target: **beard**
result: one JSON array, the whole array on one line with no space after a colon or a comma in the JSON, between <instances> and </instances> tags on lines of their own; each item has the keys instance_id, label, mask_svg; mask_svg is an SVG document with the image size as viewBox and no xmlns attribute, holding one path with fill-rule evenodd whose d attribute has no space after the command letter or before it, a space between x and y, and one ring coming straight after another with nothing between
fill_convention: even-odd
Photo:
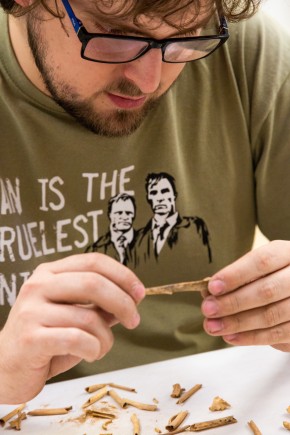
<instances>
[{"instance_id":1,"label":"beard","mask_svg":"<svg viewBox=\"0 0 290 435\"><path fill-rule=\"evenodd\" d=\"M130 81L125 79L121 79L104 88L100 91L96 92L89 98L82 98L72 85L57 78L55 70L49 63L49 56L47 46L41 36L41 20L36 19L31 12L27 20L27 26L28 42L36 65L42 77L44 84L55 102L84 127L96 134L107 137L120 137L129 135L138 129L148 114L153 109L159 104L160 100L165 94L149 98L140 109L128 110L116 109L101 113L94 108L94 103L97 98L105 93L115 93L129 97L141 97L144 95L141 90Z\"/></svg>"}]
</instances>

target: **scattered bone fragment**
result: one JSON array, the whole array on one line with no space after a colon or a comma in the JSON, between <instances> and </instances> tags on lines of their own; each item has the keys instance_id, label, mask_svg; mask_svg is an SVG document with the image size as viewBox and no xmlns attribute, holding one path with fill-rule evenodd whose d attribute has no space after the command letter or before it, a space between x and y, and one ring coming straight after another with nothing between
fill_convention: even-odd
<instances>
[{"instance_id":1,"label":"scattered bone fragment","mask_svg":"<svg viewBox=\"0 0 290 435\"><path fill-rule=\"evenodd\" d=\"M221 397L217 396L213 399L212 405L208 408L212 411L222 411L231 407L231 405L223 399Z\"/></svg>"}]
</instances>

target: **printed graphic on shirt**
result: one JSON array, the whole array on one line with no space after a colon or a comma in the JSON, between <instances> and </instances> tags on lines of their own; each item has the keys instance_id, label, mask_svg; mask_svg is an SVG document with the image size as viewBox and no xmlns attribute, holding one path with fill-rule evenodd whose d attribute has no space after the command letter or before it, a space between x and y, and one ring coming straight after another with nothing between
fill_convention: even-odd
<instances>
[{"instance_id":1,"label":"printed graphic on shirt","mask_svg":"<svg viewBox=\"0 0 290 435\"><path fill-rule=\"evenodd\" d=\"M179 233L186 231L186 237L194 238L193 248L196 241L196 236L198 236L199 242L207 248L208 258L209 264L212 260L211 249L209 239L209 233L206 224L203 219L196 216L180 216L176 207L177 192L174 177L164 172L160 173L152 173L147 176L145 184L147 201L151 209L153 216L144 227L137 229L133 227L134 220L136 213L136 204L133 196L126 194L120 194L110 199L108 207L109 228L108 232L97 240L87 248L86 252L101 252L111 256L126 265L129 263L135 267L142 261L146 261L153 257L157 260L166 245L171 249L175 249L179 242Z\"/></svg>"},{"instance_id":2,"label":"printed graphic on shirt","mask_svg":"<svg viewBox=\"0 0 290 435\"><path fill-rule=\"evenodd\" d=\"M73 176L79 189L76 195L71 187L71 181L69 177L56 175L51 177L37 178L30 174L28 184L26 178L27 174L12 178L0 178L0 306L12 306L15 302L18 292L39 264L55 260L76 253L83 253L91 240L97 240L101 232L100 227L104 212L104 205L109 198L119 192L126 192L134 196L134 191L130 189L131 175L135 168L133 164L106 172L82 172Z\"/></svg>"},{"instance_id":3,"label":"printed graphic on shirt","mask_svg":"<svg viewBox=\"0 0 290 435\"><path fill-rule=\"evenodd\" d=\"M100 252L109 255L124 264L128 264L128 254L133 248L136 237L136 233L132 226L136 215L136 208L135 199L133 196L126 193L122 193L111 198L108 205L108 212L107 212L110 223L108 232L87 248L86 252Z\"/></svg>"},{"instance_id":4,"label":"printed graphic on shirt","mask_svg":"<svg viewBox=\"0 0 290 435\"><path fill-rule=\"evenodd\" d=\"M159 271L162 260L166 267L177 264L184 255L189 255L192 261L199 259L200 264L210 264L212 259L209 233L205 221L193 213L185 217L177 208L177 197L182 205L182 192L177 193L175 178L166 172L150 173L137 189L133 182L134 166L127 166L109 173L80 173L76 185L80 186L80 191L75 195L68 180L61 177L35 179L35 185L31 183L33 190L31 204L27 199L27 193L21 178L9 179L0 178L0 306L12 306L23 283L28 279L39 264L68 256L74 253L91 252L100 252L108 255L137 272L145 265L149 270L153 263ZM142 184L146 186L142 197ZM71 199L78 198L78 202ZM137 215L139 203L138 221ZM146 210L146 199L148 206Z\"/></svg>"}]
</instances>

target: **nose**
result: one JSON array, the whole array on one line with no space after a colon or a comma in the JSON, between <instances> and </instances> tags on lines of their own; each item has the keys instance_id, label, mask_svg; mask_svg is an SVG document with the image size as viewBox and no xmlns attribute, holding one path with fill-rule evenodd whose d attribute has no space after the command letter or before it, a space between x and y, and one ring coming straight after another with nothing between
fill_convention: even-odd
<instances>
[{"instance_id":1,"label":"nose","mask_svg":"<svg viewBox=\"0 0 290 435\"><path fill-rule=\"evenodd\" d=\"M152 49L144 55L138 59L132 62L124 64L124 74L126 78L130 80L145 94L149 94L155 92L158 88L161 82L162 70L163 63L162 60L162 54L160 49Z\"/></svg>"}]
</instances>

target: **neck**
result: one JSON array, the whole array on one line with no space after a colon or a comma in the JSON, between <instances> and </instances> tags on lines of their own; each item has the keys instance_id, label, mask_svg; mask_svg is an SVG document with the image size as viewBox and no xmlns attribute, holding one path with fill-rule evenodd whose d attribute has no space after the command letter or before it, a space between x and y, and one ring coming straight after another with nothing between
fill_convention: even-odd
<instances>
[{"instance_id":1,"label":"neck","mask_svg":"<svg viewBox=\"0 0 290 435\"><path fill-rule=\"evenodd\" d=\"M28 43L27 28L26 16L16 18L10 15L9 16L9 30L11 42L15 55L20 66L27 77L38 89L47 95L49 94L44 83L41 75L36 65Z\"/></svg>"}]
</instances>

